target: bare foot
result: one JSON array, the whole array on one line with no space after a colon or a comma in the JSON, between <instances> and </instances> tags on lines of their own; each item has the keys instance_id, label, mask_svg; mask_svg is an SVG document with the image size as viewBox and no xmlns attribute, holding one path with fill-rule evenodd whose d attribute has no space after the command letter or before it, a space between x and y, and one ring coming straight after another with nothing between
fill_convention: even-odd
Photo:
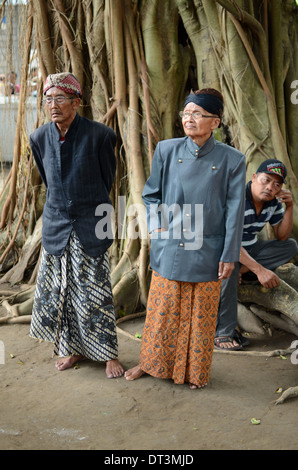
<instances>
[{"instance_id":1,"label":"bare foot","mask_svg":"<svg viewBox=\"0 0 298 470\"><path fill-rule=\"evenodd\" d=\"M106 372L107 378L114 378L118 377L123 376L124 372L124 370L121 364L118 359L112 359L114 360L107 361L106 364Z\"/></svg>"},{"instance_id":2,"label":"bare foot","mask_svg":"<svg viewBox=\"0 0 298 470\"><path fill-rule=\"evenodd\" d=\"M78 355L73 355L75 356L64 357L60 357L56 362L56 368L61 371L72 367L78 360L83 360L85 359L84 356Z\"/></svg>"},{"instance_id":3,"label":"bare foot","mask_svg":"<svg viewBox=\"0 0 298 470\"><path fill-rule=\"evenodd\" d=\"M141 369L139 365L138 365L133 368L125 372L125 376L126 380L132 381L133 380L140 378L145 372Z\"/></svg>"},{"instance_id":4,"label":"bare foot","mask_svg":"<svg viewBox=\"0 0 298 470\"><path fill-rule=\"evenodd\" d=\"M202 389L206 387L207 385L207 383L202 385L201 386L190 383L189 384L189 388L193 390L194 389Z\"/></svg>"}]
</instances>

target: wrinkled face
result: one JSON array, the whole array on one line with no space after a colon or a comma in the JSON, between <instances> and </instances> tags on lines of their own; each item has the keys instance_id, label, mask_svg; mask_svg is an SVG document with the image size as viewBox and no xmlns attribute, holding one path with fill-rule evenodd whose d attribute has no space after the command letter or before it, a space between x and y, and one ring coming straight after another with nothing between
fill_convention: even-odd
<instances>
[{"instance_id":1,"label":"wrinkled face","mask_svg":"<svg viewBox=\"0 0 298 470\"><path fill-rule=\"evenodd\" d=\"M80 99L61 90L55 87L51 87L47 92L45 97L46 103L46 108L47 108L51 118L51 120L59 126L69 127L75 116L80 103Z\"/></svg>"},{"instance_id":2,"label":"wrinkled face","mask_svg":"<svg viewBox=\"0 0 298 470\"><path fill-rule=\"evenodd\" d=\"M191 102L186 105L184 109L184 113L189 113L188 117L183 117L182 122L183 128L186 135L194 140L199 140L203 141L209 139L212 131L218 127L220 123L220 118L216 117L201 107L192 102ZM197 116L191 113L200 113L202 114ZM207 116L211 117L202 117L202 115Z\"/></svg>"},{"instance_id":3,"label":"wrinkled face","mask_svg":"<svg viewBox=\"0 0 298 470\"><path fill-rule=\"evenodd\" d=\"M253 174L252 178L251 191L254 198L258 201L263 201L263 202L272 200L279 193L283 186L283 182L280 176L271 174L261 173Z\"/></svg>"}]
</instances>

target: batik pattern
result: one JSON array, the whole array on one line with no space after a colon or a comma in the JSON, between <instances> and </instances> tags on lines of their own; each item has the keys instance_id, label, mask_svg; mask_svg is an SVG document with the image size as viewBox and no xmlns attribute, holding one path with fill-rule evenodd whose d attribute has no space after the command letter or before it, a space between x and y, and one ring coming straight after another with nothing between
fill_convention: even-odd
<instances>
[{"instance_id":1,"label":"batik pattern","mask_svg":"<svg viewBox=\"0 0 298 470\"><path fill-rule=\"evenodd\" d=\"M30 330L30 336L54 343L54 354L60 357L75 355L82 355L92 360L99 361L107 361L117 357L118 351L115 317L110 278L110 270L108 252L96 258L86 255L76 235L73 231L63 256L59 257L51 255L43 248L36 288Z\"/></svg>"},{"instance_id":2,"label":"batik pattern","mask_svg":"<svg viewBox=\"0 0 298 470\"><path fill-rule=\"evenodd\" d=\"M211 366L220 292L220 281L215 282L195 283L168 280L153 272L148 301L146 319L143 334L140 358L140 365L143 371L155 377L173 379L175 383L182 384L186 382L200 386L206 385L209 379Z\"/></svg>"},{"instance_id":3,"label":"batik pattern","mask_svg":"<svg viewBox=\"0 0 298 470\"><path fill-rule=\"evenodd\" d=\"M74 75L68 72L61 73L48 75L44 86L43 93L45 94L51 87L55 87L69 94L76 94L80 96L82 94L80 85L78 81Z\"/></svg>"}]
</instances>

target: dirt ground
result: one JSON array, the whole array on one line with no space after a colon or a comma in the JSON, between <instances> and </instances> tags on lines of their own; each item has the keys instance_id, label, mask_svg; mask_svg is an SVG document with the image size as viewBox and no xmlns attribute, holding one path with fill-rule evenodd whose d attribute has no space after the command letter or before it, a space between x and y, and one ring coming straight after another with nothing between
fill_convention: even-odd
<instances>
[{"instance_id":1,"label":"dirt ground","mask_svg":"<svg viewBox=\"0 0 298 470\"><path fill-rule=\"evenodd\" d=\"M232 354L214 353L211 380L205 390L190 390L187 385L175 385L169 380L159 380L146 375L131 383L124 379L106 379L104 365L87 361L80 363L79 367L60 372L55 369L51 344L38 342L28 337L29 325L1 325L0 330L0 341L5 350L4 364L0 364L0 450L98 450L107 451L136 450L181 450L297 450L297 398L292 398L280 405L273 404L278 397L276 391L280 386L284 389L298 384L298 366L292 363L289 355L285 360L281 357L250 356L245 353ZM143 319L122 323L121 328L131 334L119 333L119 358L126 369L137 363L141 343L133 338L134 333L142 333ZM277 333L272 337L252 338L247 351L264 351L290 347L293 338L284 333ZM261 424L255 425L250 422L253 417L259 419Z\"/></svg>"}]
</instances>

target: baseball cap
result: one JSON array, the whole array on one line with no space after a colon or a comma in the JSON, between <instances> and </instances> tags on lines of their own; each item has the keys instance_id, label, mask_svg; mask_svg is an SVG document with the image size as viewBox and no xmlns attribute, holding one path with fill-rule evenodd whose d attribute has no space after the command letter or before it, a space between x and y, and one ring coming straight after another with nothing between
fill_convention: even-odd
<instances>
[{"instance_id":1,"label":"baseball cap","mask_svg":"<svg viewBox=\"0 0 298 470\"><path fill-rule=\"evenodd\" d=\"M287 171L285 166L281 161L274 159L268 159L261 164L257 170L256 173L260 173L275 174L281 177L283 181L283 183L286 183L286 179Z\"/></svg>"}]
</instances>

